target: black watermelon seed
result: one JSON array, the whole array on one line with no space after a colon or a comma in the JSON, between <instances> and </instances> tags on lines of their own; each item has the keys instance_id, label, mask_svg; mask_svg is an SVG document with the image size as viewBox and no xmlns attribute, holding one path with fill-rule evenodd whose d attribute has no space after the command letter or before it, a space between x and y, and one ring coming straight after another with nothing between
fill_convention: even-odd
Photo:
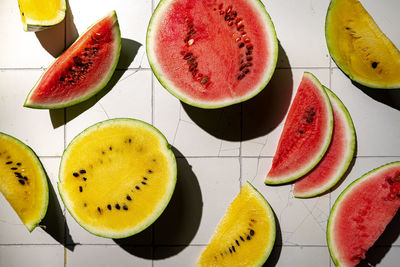
<instances>
[{"instance_id":1,"label":"black watermelon seed","mask_svg":"<svg viewBox=\"0 0 400 267\"><path fill-rule=\"evenodd\" d=\"M141 183L144 185L148 184L147 183L143 181Z\"/></svg>"},{"instance_id":2,"label":"black watermelon seed","mask_svg":"<svg viewBox=\"0 0 400 267\"><path fill-rule=\"evenodd\" d=\"M13 161L9 161L5 163L8 165L13 163L11 162Z\"/></svg>"},{"instance_id":3,"label":"black watermelon seed","mask_svg":"<svg viewBox=\"0 0 400 267\"><path fill-rule=\"evenodd\" d=\"M115 206L116 209L120 210L120 205L117 203Z\"/></svg>"},{"instance_id":4,"label":"black watermelon seed","mask_svg":"<svg viewBox=\"0 0 400 267\"><path fill-rule=\"evenodd\" d=\"M133 199L129 196L131 195L127 195L126 198L126 199L130 201L131 200Z\"/></svg>"},{"instance_id":5,"label":"black watermelon seed","mask_svg":"<svg viewBox=\"0 0 400 267\"><path fill-rule=\"evenodd\" d=\"M15 167L12 167L11 170L17 170L19 168Z\"/></svg>"},{"instance_id":6,"label":"black watermelon seed","mask_svg":"<svg viewBox=\"0 0 400 267\"><path fill-rule=\"evenodd\" d=\"M129 138L128 141L130 144L132 142L131 138Z\"/></svg>"},{"instance_id":7,"label":"black watermelon seed","mask_svg":"<svg viewBox=\"0 0 400 267\"><path fill-rule=\"evenodd\" d=\"M240 244L238 240L235 240L236 243L239 247L240 245Z\"/></svg>"},{"instance_id":8,"label":"black watermelon seed","mask_svg":"<svg viewBox=\"0 0 400 267\"><path fill-rule=\"evenodd\" d=\"M88 179L85 177L83 177L83 180L86 181Z\"/></svg>"},{"instance_id":9,"label":"black watermelon seed","mask_svg":"<svg viewBox=\"0 0 400 267\"><path fill-rule=\"evenodd\" d=\"M378 63L376 62L372 62L371 66L373 66L371 67L375 69L378 65Z\"/></svg>"},{"instance_id":10,"label":"black watermelon seed","mask_svg":"<svg viewBox=\"0 0 400 267\"><path fill-rule=\"evenodd\" d=\"M229 252L232 253L231 247L230 249L229 247Z\"/></svg>"},{"instance_id":11,"label":"black watermelon seed","mask_svg":"<svg viewBox=\"0 0 400 267\"><path fill-rule=\"evenodd\" d=\"M243 242L245 241L243 237L241 235L240 238Z\"/></svg>"},{"instance_id":12,"label":"black watermelon seed","mask_svg":"<svg viewBox=\"0 0 400 267\"><path fill-rule=\"evenodd\" d=\"M249 240L252 238L249 236L247 236L246 239Z\"/></svg>"},{"instance_id":13,"label":"black watermelon seed","mask_svg":"<svg viewBox=\"0 0 400 267\"><path fill-rule=\"evenodd\" d=\"M79 191L82 192L83 190L82 186L79 186Z\"/></svg>"},{"instance_id":14,"label":"black watermelon seed","mask_svg":"<svg viewBox=\"0 0 400 267\"><path fill-rule=\"evenodd\" d=\"M15 164L18 166L21 166L21 163L19 162Z\"/></svg>"},{"instance_id":15,"label":"black watermelon seed","mask_svg":"<svg viewBox=\"0 0 400 267\"><path fill-rule=\"evenodd\" d=\"M233 253L234 252L236 252L236 250L234 246L232 246Z\"/></svg>"},{"instance_id":16,"label":"black watermelon seed","mask_svg":"<svg viewBox=\"0 0 400 267\"><path fill-rule=\"evenodd\" d=\"M110 211L112 208L110 204L108 204L107 207Z\"/></svg>"},{"instance_id":17,"label":"black watermelon seed","mask_svg":"<svg viewBox=\"0 0 400 267\"><path fill-rule=\"evenodd\" d=\"M144 180L148 180L148 178L144 177L143 178Z\"/></svg>"},{"instance_id":18,"label":"black watermelon seed","mask_svg":"<svg viewBox=\"0 0 400 267\"><path fill-rule=\"evenodd\" d=\"M85 174L87 172L83 169L79 171L81 174Z\"/></svg>"},{"instance_id":19,"label":"black watermelon seed","mask_svg":"<svg viewBox=\"0 0 400 267\"><path fill-rule=\"evenodd\" d=\"M21 179L18 180L20 184L24 185L25 183L25 181Z\"/></svg>"},{"instance_id":20,"label":"black watermelon seed","mask_svg":"<svg viewBox=\"0 0 400 267\"><path fill-rule=\"evenodd\" d=\"M111 147L110 145L109 150L112 151L112 146Z\"/></svg>"},{"instance_id":21,"label":"black watermelon seed","mask_svg":"<svg viewBox=\"0 0 400 267\"><path fill-rule=\"evenodd\" d=\"M153 171L149 169L148 172L148 173L152 173Z\"/></svg>"},{"instance_id":22,"label":"black watermelon seed","mask_svg":"<svg viewBox=\"0 0 400 267\"><path fill-rule=\"evenodd\" d=\"M101 208L99 207L97 207L98 212L101 213Z\"/></svg>"},{"instance_id":23,"label":"black watermelon seed","mask_svg":"<svg viewBox=\"0 0 400 267\"><path fill-rule=\"evenodd\" d=\"M78 177L80 175L76 172L74 172L73 175L74 177Z\"/></svg>"},{"instance_id":24,"label":"black watermelon seed","mask_svg":"<svg viewBox=\"0 0 400 267\"><path fill-rule=\"evenodd\" d=\"M22 177L21 173L17 172L15 172L13 173L17 176L15 177L21 178L22 178Z\"/></svg>"},{"instance_id":25,"label":"black watermelon seed","mask_svg":"<svg viewBox=\"0 0 400 267\"><path fill-rule=\"evenodd\" d=\"M140 187L139 186L135 186L136 189L139 190L140 190Z\"/></svg>"},{"instance_id":26,"label":"black watermelon seed","mask_svg":"<svg viewBox=\"0 0 400 267\"><path fill-rule=\"evenodd\" d=\"M245 46L245 44L243 42L239 44L239 48L241 48Z\"/></svg>"},{"instance_id":27,"label":"black watermelon seed","mask_svg":"<svg viewBox=\"0 0 400 267\"><path fill-rule=\"evenodd\" d=\"M124 210L128 210L128 208L125 204L123 207Z\"/></svg>"},{"instance_id":28,"label":"black watermelon seed","mask_svg":"<svg viewBox=\"0 0 400 267\"><path fill-rule=\"evenodd\" d=\"M29 179L25 176L22 178L27 181Z\"/></svg>"},{"instance_id":29,"label":"black watermelon seed","mask_svg":"<svg viewBox=\"0 0 400 267\"><path fill-rule=\"evenodd\" d=\"M254 230L251 229L250 231L250 235L253 236L254 236L255 233Z\"/></svg>"},{"instance_id":30,"label":"black watermelon seed","mask_svg":"<svg viewBox=\"0 0 400 267\"><path fill-rule=\"evenodd\" d=\"M87 207L87 204L85 203L82 205L85 207Z\"/></svg>"}]
</instances>

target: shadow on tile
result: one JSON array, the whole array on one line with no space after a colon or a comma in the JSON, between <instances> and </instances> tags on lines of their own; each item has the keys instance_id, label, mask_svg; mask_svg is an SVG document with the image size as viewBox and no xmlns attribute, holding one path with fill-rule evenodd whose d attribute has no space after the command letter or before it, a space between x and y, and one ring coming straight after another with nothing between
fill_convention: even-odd
<instances>
[{"instance_id":1,"label":"shadow on tile","mask_svg":"<svg viewBox=\"0 0 400 267\"><path fill-rule=\"evenodd\" d=\"M400 235L400 212L397 212L395 216L392 220L388 225L385 230L380 237L375 243L368 251L366 254L366 259L362 260L358 266L363 267L375 266L379 264L391 248L392 245Z\"/></svg>"},{"instance_id":2,"label":"shadow on tile","mask_svg":"<svg viewBox=\"0 0 400 267\"><path fill-rule=\"evenodd\" d=\"M68 114L64 122L64 117L61 121L60 111L56 109L57 110L49 110L51 120L54 128L56 128L72 120L78 116L82 113L89 109L94 105L102 98L115 86L127 69L137 54L138 50L143 45L131 39L121 38L121 49L119 61L116 69L107 85L96 95L83 102L68 108Z\"/></svg>"},{"instance_id":3,"label":"shadow on tile","mask_svg":"<svg viewBox=\"0 0 400 267\"><path fill-rule=\"evenodd\" d=\"M188 246L196 234L198 230L202 216L203 206L202 196L199 184L195 175L190 165L180 152L176 148L172 148L177 158L178 172L177 182L175 190L170 202L162 214L153 225L154 245L157 246L157 254L151 255L148 253L143 254L139 247L129 246L124 246L124 239L114 240L115 242L128 252L136 256L144 258L161 259L167 258L177 254ZM134 239L135 235L129 238ZM160 247L165 245L168 247Z\"/></svg>"},{"instance_id":4,"label":"shadow on tile","mask_svg":"<svg viewBox=\"0 0 400 267\"><path fill-rule=\"evenodd\" d=\"M75 25L73 21L73 16L69 5L69 1L66 1L67 7L65 17L63 21L56 25L45 30L41 31L35 33L37 38L41 44L44 49L55 58L61 55L62 53L72 42L67 44L67 39L74 40L78 37L78 33ZM63 33L61 38L59 37L61 31Z\"/></svg>"},{"instance_id":5,"label":"shadow on tile","mask_svg":"<svg viewBox=\"0 0 400 267\"><path fill-rule=\"evenodd\" d=\"M269 257L265 263L264 263L263 267L269 267L276 266L279 260L280 255L282 250L282 234L280 224L278 220L278 218L274 212L275 221L276 225L276 237L274 246Z\"/></svg>"},{"instance_id":6,"label":"shadow on tile","mask_svg":"<svg viewBox=\"0 0 400 267\"><path fill-rule=\"evenodd\" d=\"M48 208L46 214L44 218L40 224L40 227L48 234L58 242L62 245L66 247L66 239L72 239L69 233L69 229L66 223L66 219L64 215L60 205L54 189L50 181L48 179L49 195ZM73 252L74 246L68 246L68 250L69 248Z\"/></svg>"},{"instance_id":7,"label":"shadow on tile","mask_svg":"<svg viewBox=\"0 0 400 267\"><path fill-rule=\"evenodd\" d=\"M197 125L210 134L220 139L232 141L240 141L247 140L266 135L281 123L289 107L291 99L293 84L292 72L290 68L284 69L277 69L265 89L253 98L240 104L218 109L203 109L195 107L182 103L183 108L188 115ZM279 54L278 58L279 62L284 62L284 64L289 65L288 57L279 43ZM243 130L239 130L242 124Z\"/></svg>"},{"instance_id":8,"label":"shadow on tile","mask_svg":"<svg viewBox=\"0 0 400 267\"><path fill-rule=\"evenodd\" d=\"M376 89L367 87L357 83L357 82L352 81L352 84L358 88L367 95L377 101L391 107L400 111L400 88L398 89Z\"/></svg>"}]
</instances>

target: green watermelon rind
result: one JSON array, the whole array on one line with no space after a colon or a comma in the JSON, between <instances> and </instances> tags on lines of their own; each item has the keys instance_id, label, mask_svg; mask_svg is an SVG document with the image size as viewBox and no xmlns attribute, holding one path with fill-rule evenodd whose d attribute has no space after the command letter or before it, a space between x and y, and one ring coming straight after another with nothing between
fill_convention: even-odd
<instances>
[{"instance_id":1,"label":"green watermelon rind","mask_svg":"<svg viewBox=\"0 0 400 267\"><path fill-rule=\"evenodd\" d=\"M107 17L112 16L115 21L114 29L115 42L117 43L115 47L116 47L114 62L113 62L106 75L104 75L103 79L98 82L91 90L86 91L85 95L74 100L60 103L52 104L46 104L34 103L30 102L29 98L34 92L37 86L46 72L43 72L41 76L29 93L25 101L24 106L25 107L40 109L57 109L69 107L85 101L92 97L101 91L108 83L112 77L117 66L119 60L121 47L121 34L117 16L115 11L110 12L110 13L93 24L83 33L79 37L74 43L78 42L95 24L100 21ZM53 61L53 63L46 69L50 69L51 66L57 62L58 58Z\"/></svg>"},{"instance_id":2,"label":"green watermelon rind","mask_svg":"<svg viewBox=\"0 0 400 267\"><path fill-rule=\"evenodd\" d=\"M260 259L258 263L253 266L257 266L261 267L266 262L270 255L274 247L275 242L276 238L276 227L275 214L272 208L269 203L263 195L248 181L246 183L251 187L258 196L260 200L262 200L265 205L265 209L266 209L268 214L272 216L271 220L271 230L270 228L272 235L270 241L267 246L265 252L264 257Z\"/></svg>"},{"instance_id":3,"label":"green watermelon rind","mask_svg":"<svg viewBox=\"0 0 400 267\"><path fill-rule=\"evenodd\" d=\"M314 197L323 193L327 191L337 184L346 172L349 167L354 155L356 143L356 134L352 118L348 110L341 100L329 89L326 87L324 87L330 98L331 103L332 107L334 105L341 114L337 116L345 118L346 134L349 138L348 145L348 149L344 155L337 155L344 158L341 163L341 167L337 169L333 179L322 187L316 189L302 194L298 194L294 193L295 198L307 198Z\"/></svg>"},{"instance_id":4,"label":"green watermelon rind","mask_svg":"<svg viewBox=\"0 0 400 267\"><path fill-rule=\"evenodd\" d=\"M143 121L130 118L115 118L99 122L85 129L73 139L63 153L59 169L59 173L61 174L64 167L63 162L64 164L63 158L67 157L71 146L73 146L74 142L93 130L108 124L121 123L139 124L146 127L150 130L154 132L165 145L167 152L172 165L170 166L172 175L169 190L168 188L169 193L165 195L163 201L159 201L160 205L156 211L139 227L136 227L132 230L128 230L124 232L113 233L109 231L105 232L100 232L88 226L79 219L71 210L69 204L70 201L62 189L62 178L59 174L59 182L56 184L62 200L69 213L80 226L90 233L100 237L116 239L125 238L139 233L146 229L158 219L168 205L174 192L177 180L177 165L175 156L165 136L155 127Z\"/></svg>"},{"instance_id":5,"label":"green watermelon rind","mask_svg":"<svg viewBox=\"0 0 400 267\"><path fill-rule=\"evenodd\" d=\"M334 47L331 41L331 38L328 33L328 29L330 18L330 14L336 3L336 0L331 0L331 1L328 8L325 20L325 37L327 45L328 50L331 56L331 57L339 68L343 71L343 73L347 76L352 80L362 85L366 86L370 88L381 89L398 89L400 88L400 84L388 85L387 85L376 83L366 81L361 78L357 77L357 75L353 75L353 74L350 68L348 68L346 64L341 62L340 61L336 55ZM391 42L389 38L387 38L390 42ZM394 44L393 45L395 48Z\"/></svg>"},{"instance_id":6,"label":"green watermelon rind","mask_svg":"<svg viewBox=\"0 0 400 267\"><path fill-rule=\"evenodd\" d=\"M284 175L280 177L275 177L271 179L266 178L264 181L265 184L270 185L275 185L288 183L296 180L303 176L314 168L319 162L323 157L325 153L329 147L332 136L333 130L333 123L334 125L333 117L333 113L329 98L324 86L320 82L312 73L308 72L304 72L304 76L309 77L313 81L317 88L321 91L327 105L328 117L328 128L329 126L328 134L324 140L324 143L319 154L307 165L288 176Z\"/></svg>"},{"instance_id":7,"label":"green watermelon rind","mask_svg":"<svg viewBox=\"0 0 400 267\"><path fill-rule=\"evenodd\" d=\"M333 235L334 235L333 231L335 216L337 211L340 207L341 201L349 194L351 194L352 190L357 187L357 185L368 179L370 177L379 173L379 171L383 171L387 168L397 165L400 167L400 161L396 161L383 165L372 170L363 175L359 178L354 181L344 189L336 200L331 210L328 220L326 234L327 241L328 247L332 260L336 266L343 266L338 257L333 239Z\"/></svg>"},{"instance_id":8,"label":"green watermelon rind","mask_svg":"<svg viewBox=\"0 0 400 267\"><path fill-rule=\"evenodd\" d=\"M146 51L149 63L155 76L161 85L171 94L183 102L192 106L205 109L216 109L232 105L246 101L254 97L264 89L270 81L275 70L278 58L278 42L275 28L270 16L266 10L264 4L259 0L251 0L250 2L255 4L260 12L264 17L265 27L271 40L269 43L271 45L270 64L266 68L269 72L264 76L263 80L258 87L258 89L254 89L251 93L247 94L243 97L214 102L210 101L202 101L196 100L181 93L175 87L168 79L164 77L163 73L157 65L157 61L156 57L152 51L151 46L152 33L154 24L158 24L156 20L158 13L162 12L167 5L174 0L161 0L155 10L150 20L147 32L146 41Z\"/></svg>"},{"instance_id":9,"label":"green watermelon rind","mask_svg":"<svg viewBox=\"0 0 400 267\"><path fill-rule=\"evenodd\" d=\"M43 194L45 195L44 200L42 204L42 208L40 212L40 215L35 220L28 224L24 224L26 228L27 228L29 232L32 232L36 227L42 221L46 214L47 213L49 197L49 192L48 183L47 181L48 177L46 172L39 158L32 148L17 138L5 133L1 132L0 133L0 137L3 137L9 139L22 148L23 148L23 150L27 152L27 153L36 165L38 168L40 172L40 178L42 181L44 187L44 191Z\"/></svg>"}]
</instances>

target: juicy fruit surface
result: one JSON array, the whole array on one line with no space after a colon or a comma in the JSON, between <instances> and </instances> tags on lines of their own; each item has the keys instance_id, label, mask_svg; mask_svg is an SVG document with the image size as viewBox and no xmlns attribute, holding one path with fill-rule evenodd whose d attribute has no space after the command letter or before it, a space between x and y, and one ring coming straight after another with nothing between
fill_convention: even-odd
<instances>
[{"instance_id":1,"label":"juicy fruit surface","mask_svg":"<svg viewBox=\"0 0 400 267\"><path fill-rule=\"evenodd\" d=\"M203 252L197 266L261 266L267 259L273 247L275 239L275 221L273 212L269 205L262 195L254 189L250 183L246 183L242 188L238 195L229 206L224 217L220 222L209 244Z\"/></svg>"},{"instance_id":2,"label":"juicy fruit surface","mask_svg":"<svg viewBox=\"0 0 400 267\"><path fill-rule=\"evenodd\" d=\"M55 61L43 75L28 96L24 106L38 108L59 108L69 106L83 101L95 94L106 85L115 69L119 57L120 49L120 35L118 23L115 11L98 22L89 29Z\"/></svg>"},{"instance_id":3,"label":"juicy fruit surface","mask_svg":"<svg viewBox=\"0 0 400 267\"><path fill-rule=\"evenodd\" d=\"M327 151L322 159L315 168L300 179L295 182L293 190L294 197L311 197L325 192L334 186L341 178L348 168L353 156L355 148L355 132L352 120L346 108L337 96L327 88L325 88L330 100L333 112L334 121L334 125L331 142Z\"/></svg>"},{"instance_id":4,"label":"juicy fruit surface","mask_svg":"<svg viewBox=\"0 0 400 267\"><path fill-rule=\"evenodd\" d=\"M332 209L329 219L327 232L329 249L333 260L337 265L346 266L354 266L358 264L360 260L365 258L365 254L383 232L385 228L395 215L400 206L400 162L395 162L390 164L383 166L368 173L354 182L344 190L335 203Z\"/></svg>"},{"instance_id":5,"label":"juicy fruit surface","mask_svg":"<svg viewBox=\"0 0 400 267\"><path fill-rule=\"evenodd\" d=\"M65 16L66 4L65 0L18 0L19 7L24 28L25 31L36 31L41 30L56 24L63 20Z\"/></svg>"},{"instance_id":6,"label":"juicy fruit surface","mask_svg":"<svg viewBox=\"0 0 400 267\"><path fill-rule=\"evenodd\" d=\"M330 144L333 127L333 117L330 102L324 88L312 74L308 73L304 73L303 78L299 86L298 90L289 110L273 161L272 166L266 178L265 182L271 184L288 182L297 179L306 173L319 162Z\"/></svg>"},{"instance_id":7,"label":"juicy fruit surface","mask_svg":"<svg viewBox=\"0 0 400 267\"><path fill-rule=\"evenodd\" d=\"M128 236L143 230L159 216L168 203L174 189L176 181L176 169L175 158L169 149L163 136L151 126L136 120L123 119L106 121L89 128L73 140L63 155L60 170L60 180L59 189L66 206L75 219L88 231L101 236L115 238Z\"/></svg>"},{"instance_id":8,"label":"juicy fruit surface","mask_svg":"<svg viewBox=\"0 0 400 267\"><path fill-rule=\"evenodd\" d=\"M175 1L163 0L159 5L150 24L148 34L148 48L149 60L157 77L164 86L184 102L195 105L214 106L224 106L250 95L261 91L269 80L275 67L277 56L277 43L273 26L264 8L260 2L254 1L233 0L229 1L193 0L183 0Z\"/></svg>"},{"instance_id":9,"label":"juicy fruit surface","mask_svg":"<svg viewBox=\"0 0 400 267\"><path fill-rule=\"evenodd\" d=\"M329 6L326 22L326 37L329 50L332 57L341 69L354 80L364 85L379 88L400 88L400 52L379 28L371 17L358 0L333 0Z\"/></svg>"},{"instance_id":10,"label":"juicy fruit surface","mask_svg":"<svg viewBox=\"0 0 400 267\"><path fill-rule=\"evenodd\" d=\"M16 139L2 133L0 133L0 190L6 199L10 204L29 231L32 231L45 215L47 209L48 197L48 188L46 175L39 160L33 152L25 145Z\"/></svg>"}]
</instances>

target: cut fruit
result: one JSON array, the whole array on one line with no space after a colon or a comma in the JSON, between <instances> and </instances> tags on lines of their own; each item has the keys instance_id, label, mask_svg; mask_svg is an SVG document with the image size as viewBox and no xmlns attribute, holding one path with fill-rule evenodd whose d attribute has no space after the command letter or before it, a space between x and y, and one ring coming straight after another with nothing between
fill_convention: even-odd
<instances>
[{"instance_id":1,"label":"cut fruit","mask_svg":"<svg viewBox=\"0 0 400 267\"><path fill-rule=\"evenodd\" d=\"M30 232L39 224L44 217L47 211L49 194L47 180L47 176L40 161L32 149L18 139L0 132L0 191L15 211L23 223Z\"/></svg>"},{"instance_id":2,"label":"cut fruit","mask_svg":"<svg viewBox=\"0 0 400 267\"><path fill-rule=\"evenodd\" d=\"M336 95L332 91L325 87L325 89L329 96L333 112L334 121L334 125L331 143L327 151L322 159L315 168L294 183L293 193L295 197L303 198L312 197L324 193L334 186L341 178L347 170L353 158L355 148L356 138L354 126L350 114L344 105Z\"/></svg>"},{"instance_id":3,"label":"cut fruit","mask_svg":"<svg viewBox=\"0 0 400 267\"><path fill-rule=\"evenodd\" d=\"M358 0L332 0L328 9L326 19L325 32L328 49L333 59L341 70L349 76L349 78L363 85L374 88L381 88L385 89L400 88L400 52L379 28L373 19L364 8Z\"/></svg>"},{"instance_id":4,"label":"cut fruit","mask_svg":"<svg viewBox=\"0 0 400 267\"><path fill-rule=\"evenodd\" d=\"M150 21L147 33L147 53L149 61L155 75L162 85L172 94L187 104L203 108L218 108L241 102L253 97L266 87L275 69L278 53L278 44L273 24L261 1L255 0L232 0L227 2L223 0L214 1L206 0L161 0Z\"/></svg>"},{"instance_id":5,"label":"cut fruit","mask_svg":"<svg viewBox=\"0 0 400 267\"><path fill-rule=\"evenodd\" d=\"M304 175L317 165L324 155L330 144L333 128L333 117L331 105L327 94L324 88L312 73L305 72L295 97L290 107L272 164L272 166L265 180L265 184L280 184L289 182L297 179Z\"/></svg>"},{"instance_id":6,"label":"cut fruit","mask_svg":"<svg viewBox=\"0 0 400 267\"><path fill-rule=\"evenodd\" d=\"M400 206L400 162L395 162L382 166L369 172L349 185L340 195L333 206L328 220L327 235L328 246L332 259L337 266L355 266L364 258L367 251L375 242L383 232L388 224L394 217Z\"/></svg>"},{"instance_id":7,"label":"cut fruit","mask_svg":"<svg viewBox=\"0 0 400 267\"><path fill-rule=\"evenodd\" d=\"M110 238L122 238L130 236L144 230L159 217L169 202L175 187L177 174L175 157L163 135L152 126L141 121L130 119L112 119L93 125L74 138L65 151L61 161L58 188L66 208L78 223L89 232L99 236Z\"/></svg>"},{"instance_id":8,"label":"cut fruit","mask_svg":"<svg viewBox=\"0 0 400 267\"><path fill-rule=\"evenodd\" d=\"M248 182L242 188L238 195L229 206L225 215L218 225L216 230L211 240L201 256L198 265L206 267L211 266L238 266L262 266L269 256L274 245L276 232L274 213L265 198Z\"/></svg>"},{"instance_id":9,"label":"cut fruit","mask_svg":"<svg viewBox=\"0 0 400 267\"><path fill-rule=\"evenodd\" d=\"M46 29L59 23L63 20L65 16L66 6L66 1L64 0L18 0L19 7L24 31L38 31Z\"/></svg>"},{"instance_id":10,"label":"cut fruit","mask_svg":"<svg viewBox=\"0 0 400 267\"><path fill-rule=\"evenodd\" d=\"M57 59L53 63L41 77L35 86L28 95L24 106L33 108L54 109L66 107L79 103L93 96L106 86L113 74L118 62L121 48L121 40L119 27L116 12L112 12L91 27Z\"/></svg>"}]
</instances>

